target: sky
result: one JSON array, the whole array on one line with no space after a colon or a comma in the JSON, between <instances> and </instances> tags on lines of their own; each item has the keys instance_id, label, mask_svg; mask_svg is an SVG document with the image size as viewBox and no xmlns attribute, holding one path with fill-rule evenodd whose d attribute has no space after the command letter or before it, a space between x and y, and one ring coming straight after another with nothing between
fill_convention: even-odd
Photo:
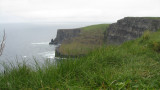
<instances>
[{"instance_id":1,"label":"sky","mask_svg":"<svg viewBox=\"0 0 160 90\"><path fill-rule=\"evenodd\" d=\"M116 22L116 20L129 16L140 17L160 17L160 0L0 0L0 22L2 23L15 22Z\"/></svg>"}]
</instances>

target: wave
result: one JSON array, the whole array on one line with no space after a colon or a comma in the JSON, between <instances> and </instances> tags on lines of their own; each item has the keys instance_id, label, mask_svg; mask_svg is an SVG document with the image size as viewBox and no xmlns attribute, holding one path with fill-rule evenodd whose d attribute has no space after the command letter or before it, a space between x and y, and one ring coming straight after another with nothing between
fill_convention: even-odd
<instances>
[{"instance_id":1,"label":"wave","mask_svg":"<svg viewBox=\"0 0 160 90\"><path fill-rule=\"evenodd\" d=\"M38 43L30 43L33 45L45 45L50 43L48 42L42 42Z\"/></svg>"},{"instance_id":2,"label":"wave","mask_svg":"<svg viewBox=\"0 0 160 90\"><path fill-rule=\"evenodd\" d=\"M53 59L51 58L55 58L55 52L53 51L47 51L49 52L38 53L41 55L46 58Z\"/></svg>"},{"instance_id":3,"label":"wave","mask_svg":"<svg viewBox=\"0 0 160 90\"><path fill-rule=\"evenodd\" d=\"M26 58L28 56L23 56L23 58Z\"/></svg>"}]
</instances>

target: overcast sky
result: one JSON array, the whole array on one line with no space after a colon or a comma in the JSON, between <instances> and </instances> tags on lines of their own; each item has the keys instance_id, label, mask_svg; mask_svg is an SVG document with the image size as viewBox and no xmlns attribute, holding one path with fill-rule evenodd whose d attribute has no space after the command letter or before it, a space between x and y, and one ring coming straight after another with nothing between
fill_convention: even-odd
<instances>
[{"instance_id":1,"label":"overcast sky","mask_svg":"<svg viewBox=\"0 0 160 90\"><path fill-rule=\"evenodd\" d=\"M0 0L0 22L114 22L118 19L128 16L151 16L160 17L160 0Z\"/></svg>"}]
</instances>

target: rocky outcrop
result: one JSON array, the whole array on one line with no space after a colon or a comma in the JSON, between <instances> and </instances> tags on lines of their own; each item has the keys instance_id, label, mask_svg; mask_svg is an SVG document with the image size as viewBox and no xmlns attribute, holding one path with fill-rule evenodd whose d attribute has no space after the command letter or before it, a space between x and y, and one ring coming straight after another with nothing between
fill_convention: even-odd
<instances>
[{"instance_id":1,"label":"rocky outcrop","mask_svg":"<svg viewBox=\"0 0 160 90\"><path fill-rule=\"evenodd\" d=\"M52 38L50 43L49 41L49 43L50 45L54 44L54 40Z\"/></svg>"},{"instance_id":2,"label":"rocky outcrop","mask_svg":"<svg viewBox=\"0 0 160 90\"><path fill-rule=\"evenodd\" d=\"M60 29L57 31L57 35L55 39L53 40L53 44L60 44L65 40L67 40L74 37L78 36L81 31L81 29L79 28L75 29Z\"/></svg>"},{"instance_id":3,"label":"rocky outcrop","mask_svg":"<svg viewBox=\"0 0 160 90\"><path fill-rule=\"evenodd\" d=\"M120 44L126 41L135 39L139 37L143 34L145 30L149 30L154 32L159 29L160 29L160 18L156 18L140 17L127 17L123 19L117 21L117 23L115 23L111 24L107 30L105 35L105 39L108 45L109 44Z\"/></svg>"}]
</instances>

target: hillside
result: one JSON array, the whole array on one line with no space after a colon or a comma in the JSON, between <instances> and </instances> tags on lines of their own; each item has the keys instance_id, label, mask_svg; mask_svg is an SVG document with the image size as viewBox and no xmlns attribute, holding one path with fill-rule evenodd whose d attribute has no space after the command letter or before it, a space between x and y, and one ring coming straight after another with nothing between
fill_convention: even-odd
<instances>
[{"instance_id":1,"label":"hillside","mask_svg":"<svg viewBox=\"0 0 160 90\"><path fill-rule=\"evenodd\" d=\"M61 46L58 46L60 47L56 49L56 56L59 57L69 57L82 56L104 45L118 45L130 40L133 40L142 36L145 31L148 30L152 32L154 32L160 29L160 19L157 17L126 17L124 18L119 20L115 23L109 25L107 24L94 25L86 27L80 28L79 30L75 29L67 30L58 30L56 39L54 40L57 40L57 38L62 37L59 41L60 44L61 42ZM65 32L63 33L58 33L60 32ZM77 32L79 33L74 33Z\"/></svg>"},{"instance_id":2,"label":"hillside","mask_svg":"<svg viewBox=\"0 0 160 90\"><path fill-rule=\"evenodd\" d=\"M160 29L160 18L156 17L125 17L125 18L118 20L117 23L115 23L111 24L109 28L108 28L106 33L105 36L105 40L107 44L121 44L126 41L133 40L137 38L142 36L143 33L147 30L149 30L153 32L158 31L156 30Z\"/></svg>"},{"instance_id":3,"label":"hillside","mask_svg":"<svg viewBox=\"0 0 160 90\"><path fill-rule=\"evenodd\" d=\"M96 50L90 53L84 57L72 59L66 59L56 63L46 62L42 68L37 63L35 70L24 63L17 67L13 66L10 68L4 65L5 67L5 74L0 74L0 88L2 89L25 89L23 90L32 89L72 89L70 90L77 89L159 89L160 87L159 80L160 82L160 60L160 31L154 32L146 31L143 36L135 40L130 41L126 42L121 45L117 46L106 46Z\"/></svg>"},{"instance_id":4,"label":"hillside","mask_svg":"<svg viewBox=\"0 0 160 90\"><path fill-rule=\"evenodd\" d=\"M14 90L20 90L18 89L27 90L47 89L66 90L66 89L73 90L88 90L92 89L103 90L109 89L110 90L136 90L146 89L149 90L155 90L160 89L160 39L159 18L144 17L139 19L131 18L123 19L115 23L109 25L105 24L96 25L80 28L80 32L76 31L77 35L75 36L68 34L72 33L76 33L71 28L67 34L62 32L64 36L63 40L60 44L62 45L56 50L64 55L70 56L83 55L83 57L67 58L59 60L52 62L48 60L42 66L35 61L37 63L33 68L25 64L25 62L21 64L17 63L19 66L14 66L11 62L11 66L3 65L5 70L4 73L0 73L0 90ZM113 37L109 40L116 42L114 43L106 43L106 35L110 33L109 37ZM137 33L134 32L135 28L137 29ZM120 43L117 39L123 40ZM123 30L123 32L119 32L118 30ZM133 23L131 19L133 19Z\"/></svg>"},{"instance_id":5,"label":"hillside","mask_svg":"<svg viewBox=\"0 0 160 90\"><path fill-rule=\"evenodd\" d=\"M104 33L106 29L107 29L109 25L107 24L100 24L98 25L94 25L86 27L81 28L81 31L76 37L64 40L61 44L61 46L57 49L56 54L56 56L66 56L64 57L69 56L84 55L92 51L92 50L96 50L94 49L101 47L104 43Z\"/></svg>"}]
</instances>

